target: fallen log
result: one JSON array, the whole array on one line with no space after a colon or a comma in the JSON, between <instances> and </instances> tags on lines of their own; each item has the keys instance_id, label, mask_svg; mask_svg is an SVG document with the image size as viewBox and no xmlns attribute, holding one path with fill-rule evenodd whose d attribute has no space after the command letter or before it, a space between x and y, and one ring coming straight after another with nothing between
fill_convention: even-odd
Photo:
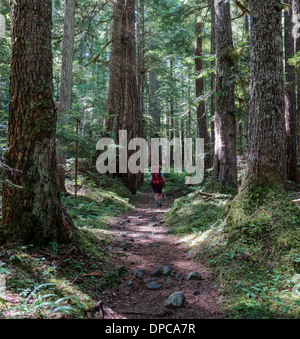
<instances>
[{"instance_id":1,"label":"fallen log","mask_svg":"<svg viewBox=\"0 0 300 339\"><path fill-rule=\"evenodd\" d=\"M198 194L205 197L217 198L221 199L225 199L229 198L229 196L224 194L217 194L202 192L198 191Z\"/></svg>"}]
</instances>

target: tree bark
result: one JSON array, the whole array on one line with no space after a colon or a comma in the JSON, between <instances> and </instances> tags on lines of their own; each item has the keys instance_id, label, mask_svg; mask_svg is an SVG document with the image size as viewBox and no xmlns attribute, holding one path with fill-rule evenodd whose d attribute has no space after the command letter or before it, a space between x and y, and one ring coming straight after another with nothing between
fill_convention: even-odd
<instances>
[{"instance_id":1,"label":"tree bark","mask_svg":"<svg viewBox=\"0 0 300 339\"><path fill-rule=\"evenodd\" d=\"M3 193L3 215L0 236L2 242L18 242L26 244L43 245L51 241L62 242L70 241L75 233L75 227L67 213L63 210L56 184L56 124L57 116L53 100L52 48L51 43L52 9L51 0L38 1L34 0L16 0L11 2L12 14L12 53L10 79L10 98L7 143L8 152L5 157L5 164L12 169L4 172Z\"/></svg>"},{"instance_id":2,"label":"tree bark","mask_svg":"<svg viewBox=\"0 0 300 339\"><path fill-rule=\"evenodd\" d=\"M233 187L237 187L237 170L236 147L236 129L235 106L234 70L235 64L233 53L233 46L230 11L230 3L222 0L214 0L215 10L216 42L216 93L217 97L216 102L215 133L215 150L213 171L212 178L213 180L217 178L223 184L227 184Z\"/></svg>"},{"instance_id":3,"label":"tree bark","mask_svg":"<svg viewBox=\"0 0 300 339\"><path fill-rule=\"evenodd\" d=\"M112 45L110 67L109 92L107 104L105 130L107 136L112 136L120 107L119 99L121 94L120 82L121 76L121 69L122 61L121 57L122 53L122 36L123 14L123 9L125 5L125 0L118 0L114 2L113 16L112 39Z\"/></svg>"},{"instance_id":4,"label":"tree bark","mask_svg":"<svg viewBox=\"0 0 300 339\"><path fill-rule=\"evenodd\" d=\"M76 4L75 0L65 0L64 21L64 34L63 38L62 59L61 73L60 92L60 97L59 99L60 105L58 109L58 118L59 120L63 119L66 114L70 113L71 108L72 96L73 72L74 45L74 35L75 13L75 8Z\"/></svg>"},{"instance_id":5,"label":"tree bark","mask_svg":"<svg viewBox=\"0 0 300 339\"><path fill-rule=\"evenodd\" d=\"M284 112L285 107L284 98L284 86L283 65L282 61L283 57L281 23L281 9L278 9L280 2L279 0L271 0L267 2L254 1L250 1L251 15L251 36L250 40L251 44L251 93L249 131L249 153L247 167L250 178L249 180L263 186L268 183L284 182L287 176L286 171L287 164L286 149L287 149Z\"/></svg>"},{"instance_id":6,"label":"tree bark","mask_svg":"<svg viewBox=\"0 0 300 339\"><path fill-rule=\"evenodd\" d=\"M214 0L210 0L211 12L211 55L215 55L216 51L216 46L215 25L215 15ZM216 85L215 74L213 71L211 74L211 89L212 93L211 98L211 118L215 117L216 104L215 103L215 95ZM215 139L215 130L214 121L212 121L210 126L211 128L211 140L214 145ZM215 61L211 61L211 67L215 69ZM212 151L214 159L214 150L213 153Z\"/></svg>"},{"instance_id":7,"label":"tree bark","mask_svg":"<svg viewBox=\"0 0 300 339\"><path fill-rule=\"evenodd\" d=\"M202 29L202 24L200 20L199 16L196 16L195 25L195 59L196 91L196 97L199 98L204 95L204 79L200 75L203 69L203 62L201 58L203 54ZM197 117L198 133L198 137L204 139L205 149L205 157L204 159L205 169L211 168L211 156L209 146L210 138L209 138L207 122L206 109L205 101L201 100L198 104L197 109Z\"/></svg>"},{"instance_id":8,"label":"tree bark","mask_svg":"<svg viewBox=\"0 0 300 339\"><path fill-rule=\"evenodd\" d=\"M143 138L143 123L140 108L137 81L136 49L135 28L135 0L127 0L123 9L123 14L121 34L121 61L119 107L118 121L117 130L127 130L128 142L135 138ZM125 174L119 174L125 183L134 194L140 186L143 179L143 174L141 173L134 174L129 171ZM136 152L128 150L128 159Z\"/></svg>"},{"instance_id":9,"label":"tree bark","mask_svg":"<svg viewBox=\"0 0 300 339\"><path fill-rule=\"evenodd\" d=\"M170 120L170 140L173 140L175 136L175 124L174 119L175 121L174 114L175 116L174 103L174 98L173 87L172 87L170 95L170 109L169 114ZM173 144L170 148L170 161L171 167L174 163L174 148ZM170 57L170 79L173 79L173 70L174 62L173 57Z\"/></svg>"},{"instance_id":10,"label":"tree bark","mask_svg":"<svg viewBox=\"0 0 300 339\"><path fill-rule=\"evenodd\" d=\"M296 95L296 78L295 67L289 64L289 59L294 56L295 52L295 43L293 35L292 36L293 24L292 20L293 14L292 6L289 12L285 12L284 24L285 40L284 38L285 46L285 77L286 83L285 106L285 116L287 136L287 176L288 180L296 182L297 180L297 128ZM292 5L292 0L289 0L285 2Z\"/></svg>"},{"instance_id":11,"label":"tree bark","mask_svg":"<svg viewBox=\"0 0 300 339\"><path fill-rule=\"evenodd\" d=\"M141 117L144 117L145 111L145 104L144 100L145 92L146 70L145 63L145 6L143 1L138 0L138 7L139 17L137 27L137 34L138 42L137 40L138 52L138 58L137 56L138 62L138 85L139 105L139 110Z\"/></svg>"},{"instance_id":12,"label":"tree bark","mask_svg":"<svg viewBox=\"0 0 300 339\"><path fill-rule=\"evenodd\" d=\"M297 107L298 125L297 129L298 133L298 154L300 154L300 69L299 65L296 69L296 76L297 90L296 99ZM293 15L300 15L300 0L293 0L292 5ZM300 51L300 38L297 38L295 44L295 51L296 53ZM297 176L297 180L299 183L300 179L300 177L298 174ZM299 32L300 30L298 30L298 34Z\"/></svg>"},{"instance_id":13,"label":"tree bark","mask_svg":"<svg viewBox=\"0 0 300 339\"><path fill-rule=\"evenodd\" d=\"M251 78L250 84L251 88L249 134L249 153L246 173L244 177L242 186L232 203L230 212L227 217L228 233L227 247L232 246L236 249L237 243L246 244L251 249L255 246L258 250L255 261L260 263L260 260L269 262L270 257L274 258L275 262L280 261L285 256L284 262L292 261L291 256L294 251L299 248L299 228L300 212L298 207L291 199L287 193L285 186L287 175L287 138L285 126L285 98L283 64L282 21L282 5L280 0L259 1L255 0L250 0L251 26L251 36L250 40L251 48L250 74Z\"/></svg>"},{"instance_id":14,"label":"tree bark","mask_svg":"<svg viewBox=\"0 0 300 339\"><path fill-rule=\"evenodd\" d=\"M156 70L152 70L149 72L150 84L150 109L152 117L153 117L155 130L153 135L157 137L161 136L160 135L160 128L161 122L159 102L157 98L157 92L159 89L158 81L157 76Z\"/></svg>"},{"instance_id":15,"label":"tree bark","mask_svg":"<svg viewBox=\"0 0 300 339\"><path fill-rule=\"evenodd\" d=\"M73 71L74 45L74 35L75 13L75 8L76 4L75 0L65 0L64 17L64 34L63 39L62 58L61 75L60 90L60 94L58 112L58 119L61 123L66 116L66 115L70 114L72 99ZM58 189L61 191L66 191L65 184L65 172L64 167L66 160L66 156L58 143L57 167L58 185Z\"/></svg>"}]
</instances>

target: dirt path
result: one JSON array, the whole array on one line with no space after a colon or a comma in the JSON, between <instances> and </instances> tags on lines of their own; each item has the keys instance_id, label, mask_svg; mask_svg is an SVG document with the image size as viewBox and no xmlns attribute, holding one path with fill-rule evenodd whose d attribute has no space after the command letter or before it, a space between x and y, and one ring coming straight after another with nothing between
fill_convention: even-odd
<instances>
[{"instance_id":1,"label":"dirt path","mask_svg":"<svg viewBox=\"0 0 300 339\"><path fill-rule=\"evenodd\" d=\"M192 319L221 318L220 305L220 296L216 288L213 288L214 283L211 278L206 267L192 260L187 249L180 244L180 239L170 233L170 229L164 226L165 213L170 209L167 205L160 208L154 208L154 203L150 204L149 193L143 193L136 198L136 210L117 219L108 231L117 235L118 241L115 245L121 253L120 260L129 273L129 277L123 278L121 285L116 290L103 292L105 319ZM184 292L185 301L182 306L170 309L165 307L165 302L173 292ZM187 281L187 277L190 272L198 272L202 276L201 280L192 279ZM159 272L151 275L157 267L161 267L172 272L165 274ZM158 290L151 290L146 287L152 282L161 286ZM144 270L144 274L141 278L136 277L136 273L143 273L143 271L134 271L139 269ZM169 204L173 201L168 200Z\"/></svg>"}]
</instances>

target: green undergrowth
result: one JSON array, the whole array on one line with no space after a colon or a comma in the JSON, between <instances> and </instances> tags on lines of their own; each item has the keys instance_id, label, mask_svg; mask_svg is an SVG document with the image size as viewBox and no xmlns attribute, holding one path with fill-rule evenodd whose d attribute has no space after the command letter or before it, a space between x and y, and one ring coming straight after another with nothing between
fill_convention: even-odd
<instances>
[{"instance_id":1,"label":"green undergrowth","mask_svg":"<svg viewBox=\"0 0 300 339\"><path fill-rule=\"evenodd\" d=\"M166 224L172 227L174 232L180 234L193 233L198 234L210 228L212 224L223 219L225 215L225 203L224 199L214 198L209 198L206 200L202 197L196 191L180 198L175 200L174 205L170 212L167 213Z\"/></svg>"},{"instance_id":2,"label":"green undergrowth","mask_svg":"<svg viewBox=\"0 0 300 339\"><path fill-rule=\"evenodd\" d=\"M212 181L211 179L211 175L209 171L206 171L206 176L201 186L200 190L203 192L212 193L216 193L229 195L233 197L238 193L237 189L230 186L229 185L220 183L217 179Z\"/></svg>"},{"instance_id":3,"label":"green undergrowth","mask_svg":"<svg viewBox=\"0 0 300 339\"><path fill-rule=\"evenodd\" d=\"M164 173L166 184L165 193L168 195L178 194L182 195L187 193L188 192L188 188L185 183L186 177L189 175L184 171L181 173L175 173L173 167L170 172L171 173Z\"/></svg>"},{"instance_id":4,"label":"green undergrowth","mask_svg":"<svg viewBox=\"0 0 300 339\"><path fill-rule=\"evenodd\" d=\"M76 318L100 318L99 311L95 306L99 300L99 294L109 288L117 285L124 273L123 269L113 257L108 249L111 239L96 231L88 231L79 229L79 236L76 244L68 246L63 246L53 243L38 250L28 246L18 247L10 249L1 248L0 263L0 273L4 273L6 284L6 290L0 299L0 318Z\"/></svg>"},{"instance_id":5,"label":"green undergrowth","mask_svg":"<svg viewBox=\"0 0 300 339\"><path fill-rule=\"evenodd\" d=\"M66 185L69 192L61 195L64 205L78 228L78 236L75 243L65 246L53 242L42 248L33 248L33 246L16 246L12 248L4 247L0 248L0 275L5 276L6 290L2 297L0 292L0 318L101 318L101 314L96 306L102 292L119 284L122 276L127 273L119 263L119 254L112 250L115 241L114 237L106 232L106 222L119 215L133 208L130 202L131 194L127 194L127 190L119 181L117 186L111 184L110 177L102 176L96 177L87 172L79 175L79 189L77 199L72 192L75 183L69 180ZM118 195L118 189L122 193Z\"/></svg>"},{"instance_id":6,"label":"green undergrowth","mask_svg":"<svg viewBox=\"0 0 300 339\"><path fill-rule=\"evenodd\" d=\"M185 194L189 191L188 187L185 183L185 179L188 174L184 171L181 173L175 173L173 167L170 168L170 173L163 173L165 178L166 183L166 187L163 189L163 193L167 195L167 196L176 195L180 195ZM144 180L141 187L139 188L138 193L148 192L151 188L150 183L149 185L151 173L151 169L149 169L149 173L144 174Z\"/></svg>"},{"instance_id":7,"label":"green undergrowth","mask_svg":"<svg viewBox=\"0 0 300 339\"><path fill-rule=\"evenodd\" d=\"M108 176L103 176L92 173L85 174L85 176L81 175L79 183L80 184L78 194L76 199L70 192L74 191L74 182L68 180L66 185L70 190L66 193L62 193L62 200L68 212L77 226L91 229L96 228L104 229L107 227L107 223L112 217L120 215L134 208L134 207L130 202L132 195L118 178L114 179ZM112 180L116 180L117 183L112 184Z\"/></svg>"},{"instance_id":8,"label":"green undergrowth","mask_svg":"<svg viewBox=\"0 0 300 339\"><path fill-rule=\"evenodd\" d=\"M223 313L225 317L234 318L299 318L300 314L300 275L300 247L299 242L300 208L292 202L290 198L295 193L275 190L254 189L245 193L241 192L235 197L231 194L228 199L223 199L199 197L197 191L175 201L174 206L168 214L167 223L176 233L181 234L182 240L191 250L194 258L207 264L216 282L215 286L219 289L223 297ZM199 189L203 192L208 192L208 187L203 186ZM221 192L218 188L216 197ZM293 189L299 192L298 186ZM234 207L229 214L230 207Z\"/></svg>"},{"instance_id":9,"label":"green undergrowth","mask_svg":"<svg viewBox=\"0 0 300 339\"><path fill-rule=\"evenodd\" d=\"M232 207L227 219L229 236L228 237L228 243L235 243L238 241L247 241L249 245L257 245L261 246L261 253L264 257L271 256L275 258L279 257L282 261L282 257L288 253L291 255L299 253L300 247L300 211L299 206L292 202L287 193L283 188L277 186L271 187L265 187L245 186L239 193L233 202Z\"/></svg>"}]
</instances>

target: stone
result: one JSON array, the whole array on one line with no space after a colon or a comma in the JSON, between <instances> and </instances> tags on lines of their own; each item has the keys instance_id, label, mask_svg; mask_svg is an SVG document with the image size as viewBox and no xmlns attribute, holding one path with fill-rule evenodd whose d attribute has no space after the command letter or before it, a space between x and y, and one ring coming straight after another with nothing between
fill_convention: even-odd
<instances>
[{"instance_id":1,"label":"stone","mask_svg":"<svg viewBox=\"0 0 300 339\"><path fill-rule=\"evenodd\" d=\"M176 280L180 280L183 276L183 274L182 273L178 273L176 277L175 278Z\"/></svg>"},{"instance_id":2,"label":"stone","mask_svg":"<svg viewBox=\"0 0 300 339\"><path fill-rule=\"evenodd\" d=\"M152 276L158 275L162 273L161 267L156 267L155 270L151 273L151 277Z\"/></svg>"},{"instance_id":3,"label":"stone","mask_svg":"<svg viewBox=\"0 0 300 339\"><path fill-rule=\"evenodd\" d=\"M185 300L185 297L183 292L176 292L169 296L165 303L165 307L169 308L173 308L180 307L182 306Z\"/></svg>"},{"instance_id":4,"label":"stone","mask_svg":"<svg viewBox=\"0 0 300 339\"><path fill-rule=\"evenodd\" d=\"M167 275L171 274L172 270L173 272L173 267L171 266L163 266L162 269L162 273L163 275Z\"/></svg>"},{"instance_id":5,"label":"stone","mask_svg":"<svg viewBox=\"0 0 300 339\"><path fill-rule=\"evenodd\" d=\"M188 275L187 280L192 280L190 279L197 280L201 280L202 278L202 276L197 272L190 272Z\"/></svg>"},{"instance_id":6,"label":"stone","mask_svg":"<svg viewBox=\"0 0 300 339\"><path fill-rule=\"evenodd\" d=\"M148 278L143 280L144 283L148 283L154 281L158 280L157 279L157 278L152 277L154 278Z\"/></svg>"},{"instance_id":7,"label":"stone","mask_svg":"<svg viewBox=\"0 0 300 339\"><path fill-rule=\"evenodd\" d=\"M152 290L157 290L161 288L162 287L161 284L160 284L156 282L151 282L147 285L147 289Z\"/></svg>"},{"instance_id":8,"label":"stone","mask_svg":"<svg viewBox=\"0 0 300 339\"><path fill-rule=\"evenodd\" d=\"M159 244L151 244L152 249L153 248L156 248L160 246Z\"/></svg>"},{"instance_id":9,"label":"stone","mask_svg":"<svg viewBox=\"0 0 300 339\"><path fill-rule=\"evenodd\" d=\"M135 269L133 273L136 278L141 278L145 275L146 271L143 269Z\"/></svg>"}]
</instances>

